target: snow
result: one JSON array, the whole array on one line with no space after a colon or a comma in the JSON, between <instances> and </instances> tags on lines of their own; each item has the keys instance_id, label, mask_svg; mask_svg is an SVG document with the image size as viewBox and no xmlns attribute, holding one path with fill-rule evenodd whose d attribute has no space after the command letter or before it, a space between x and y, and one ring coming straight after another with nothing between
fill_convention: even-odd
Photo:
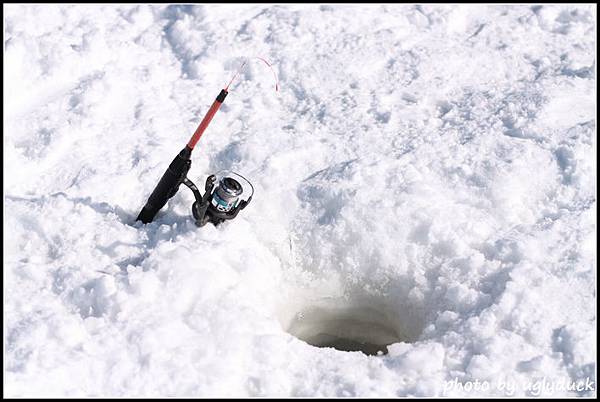
<instances>
[{"instance_id":1,"label":"snow","mask_svg":"<svg viewBox=\"0 0 600 402\"><path fill-rule=\"evenodd\" d=\"M266 397L529 396L595 396L596 357L596 7L592 5L4 5L4 299L5 395L13 397ZM183 188L148 226L134 220L171 159L185 145L215 97L247 56L262 56L273 64L281 85L276 93L271 73L261 61L251 60L196 148L189 177L201 187L207 175L225 168L240 172L255 185L254 201L232 222L198 229L191 219L192 194ZM309 341L338 333L376 343L389 343L388 354L379 356L309 345Z\"/></svg>"}]
</instances>

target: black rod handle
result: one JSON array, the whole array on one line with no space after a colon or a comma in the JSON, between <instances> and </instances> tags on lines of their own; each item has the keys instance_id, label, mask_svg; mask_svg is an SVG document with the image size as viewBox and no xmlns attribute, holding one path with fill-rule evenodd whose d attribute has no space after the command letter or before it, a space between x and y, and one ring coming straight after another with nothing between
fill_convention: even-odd
<instances>
[{"instance_id":1,"label":"black rod handle","mask_svg":"<svg viewBox=\"0 0 600 402\"><path fill-rule=\"evenodd\" d=\"M180 184L184 181L191 166L191 155L192 149L186 146L173 160L154 189L143 208L140 212L137 218L145 224L151 222L160 209L162 209L168 200L176 194L179 188Z\"/></svg>"}]
</instances>

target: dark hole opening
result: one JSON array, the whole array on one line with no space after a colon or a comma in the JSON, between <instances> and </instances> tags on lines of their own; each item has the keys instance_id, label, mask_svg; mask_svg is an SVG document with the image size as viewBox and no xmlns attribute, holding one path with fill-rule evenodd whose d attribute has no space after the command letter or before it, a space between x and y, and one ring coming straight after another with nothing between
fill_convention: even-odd
<instances>
[{"instance_id":1,"label":"dark hole opening","mask_svg":"<svg viewBox=\"0 0 600 402\"><path fill-rule=\"evenodd\" d=\"M389 319L388 315L371 307L334 308L330 309L319 307L313 307L298 313L292 322L288 330L291 334L313 346L323 348L333 348L337 350L351 352L358 351L370 356L382 356L388 353L387 346L394 343L406 341L405 337L400 336L394 321Z\"/></svg>"}]
</instances>

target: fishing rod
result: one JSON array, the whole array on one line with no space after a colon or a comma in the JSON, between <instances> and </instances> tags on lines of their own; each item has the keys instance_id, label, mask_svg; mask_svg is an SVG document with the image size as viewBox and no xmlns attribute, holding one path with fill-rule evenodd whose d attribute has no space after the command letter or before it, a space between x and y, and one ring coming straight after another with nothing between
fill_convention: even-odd
<instances>
[{"instance_id":1,"label":"fishing rod","mask_svg":"<svg viewBox=\"0 0 600 402\"><path fill-rule=\"evenodd\" d=\"M226 86L220 92L212 104L187 144L172 161L156 186L136 219L144 224L152 222L155 216L178 191L181 183L191 189L196 200L192 206L192 212L198 226L203 226L209 222L217 225L224 221L235 218L239 212L249 204L254 193L254 189L251 183L242 176L234 172L223 171L210 175L205 182L205 193L201 194L195 184L186 177L191 167L191 158L192 152L227 96L231 85L247 64L247 59L237 71ZM278 92L278 83L276 75L270 63L259 57L255 57L264 62L271 70L275 78L275 88Z\"/></svg>"}]
</instances>

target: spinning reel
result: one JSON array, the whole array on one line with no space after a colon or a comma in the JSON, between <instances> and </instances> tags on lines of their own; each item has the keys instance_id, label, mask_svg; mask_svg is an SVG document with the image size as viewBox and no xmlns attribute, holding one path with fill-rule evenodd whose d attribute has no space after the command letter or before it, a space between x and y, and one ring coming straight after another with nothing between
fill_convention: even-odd
<instances>
[{"instance_id":1,"label":"spinning reel","mask_svg":"<svg viewBox=\"0 0 600 402\"><path fill-rule=\"evenodd\" d=\"M186 177L183 182L187 187L191 189L195 197L195 201L192 206L192 213L196 221L196 225L201 227L210 222L216 226L226 220L234 219L240 211L244 209L251 201L254 191L252 184L242 176L234 172L226 171L222 171L207 177L205 184L205 192L203 196L194 183Z\"/></svg>"}]
</instances>

